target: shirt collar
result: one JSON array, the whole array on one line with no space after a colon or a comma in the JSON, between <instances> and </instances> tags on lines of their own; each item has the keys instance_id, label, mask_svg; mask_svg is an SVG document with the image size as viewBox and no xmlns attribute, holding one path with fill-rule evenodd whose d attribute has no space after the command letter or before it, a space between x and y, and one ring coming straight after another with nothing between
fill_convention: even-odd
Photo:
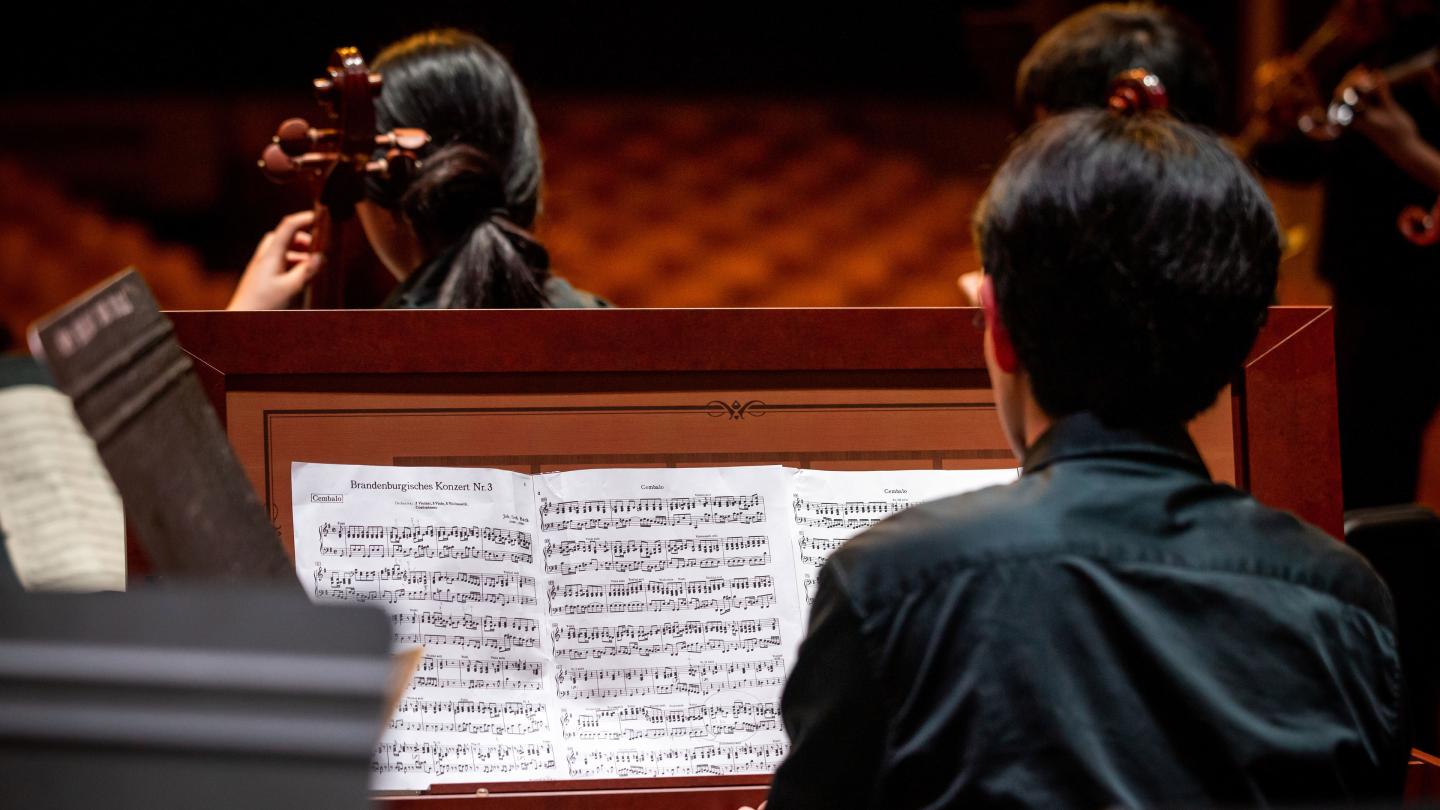
<instances>
[{"instance_id":1,"label":"shirt collar","mask_svg":"<svg viewBox=\"0 0 1440 810\"><path fill-rule=\"evenodd\" d=\"M451 265L463 244L458 242L443 251L429 262L411 273L387 298L381 308L438 308L440 291L448 277Z\"/></svg>"},{"instance_id":2,"label":"shirt collar","mask_svg":"<svg viewBox=\"0 0 1440 810\"><path fill-rule=\"evenodd\" d=\"M1025 451L1023 474L1031 474L1058 462L1084 458L1111 457L1143 458L1161 464L1189 469L1208 478L1209 474L1197 449L1184 427L1152 428L1116 427L1107 425L1094 413L1080 412L1059 419Z\"/></svg>"}]
</instances>

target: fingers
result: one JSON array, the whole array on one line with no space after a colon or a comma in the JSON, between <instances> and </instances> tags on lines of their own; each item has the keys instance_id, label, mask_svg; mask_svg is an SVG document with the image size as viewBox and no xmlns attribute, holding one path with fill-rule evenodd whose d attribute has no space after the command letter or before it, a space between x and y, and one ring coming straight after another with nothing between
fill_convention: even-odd
<instances>
[{"instance_id":1,"label":"fingers","mask_svg":"<svg viewBox=\"0 0 1440 810\"><path fill-rule=\"evenodd\" d=\"M1373 104L1375 102L1385 106L1393 106L1395 102L1392 95L1390 84L1382 73L1374 73L1371 77L1369 95Z\"/></svg>"},{"instance_id":2,"label":"fingers","mask_svg":"<svg viewBox=\"0 0 1440 810\"><path fill-rule=\"evenodd\" d=\"M309 210L284 217L275 229L264 235L258 245L254 256L245 270L229 305L230 309L275 309L284 307L324 266L323 256L310 253L309 249L314 245L314 238L306 229L314 225L315 215Z\"/></svg>"},{"instance_id":3,"label":"fingers","mask_svg":"<svg viewBox=\"0 0 1440 810\"><path fill-rule=\"evenodd\" d=\"M324 268L324 256L320 254L301 254L301 259L293 263L278 280L293 294L298 292Z\"/></svg>"},{"instance_id":4,"label":"fingers","mask_svg":"<svg viewBox=\"0 0 1440 810\"><path fill-rule=\"evenodd\" d=\"M1349 71L1337 86L1334 96L1334 100L1354 105L1354 97L1358 96L1360 100L1369 101L1379 94L1388 98L1388 87L1381 73L1360 66Z\"/></svg>"},{"instance_id":5,"label":"fingers","mask_svg":"<svg viewBox=\"0 0 1440 810\"><path fill-rule=\"evenodd\" d=\"M278 241L288 245L295 239L297 233L313 224L315 216L313 211L308 210L289 215L283 218L273 233L276 235Z\"/></svg>"},{"instance_id":6,"label":"fingers","mask_svg":"<svg viewBox=\"0 0 1440 810\"><path fill-rule=\"evenodd\" d=\"M257 257L264 254L277 262L286 252L298 247L307 247L311 242L311 235L303 230L314 224L314 211L303 211L284 217L273 231L266 234L257 250Z\"/></svg>"},{"instance_id":7,"label":"fingers","mask_svg":"<svg viewBox=\"0 0 1440 810\"><path fill-rule=\"evenodd\" d=\"M322 254L307 254L307 260L295 269L301 277L301 285L302 287L324 269L325 263L325 256Z\"/></svg>"}]
</instances>

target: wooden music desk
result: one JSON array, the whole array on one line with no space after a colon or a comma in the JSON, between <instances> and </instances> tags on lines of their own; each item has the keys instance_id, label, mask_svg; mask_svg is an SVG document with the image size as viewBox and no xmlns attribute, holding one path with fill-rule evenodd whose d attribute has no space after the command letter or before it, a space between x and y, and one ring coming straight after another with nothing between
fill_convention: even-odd
<instances>
[{"instance_id":1,"label":"wooden music desk","mask_svg":"<svg viewBox=\"0 0 1440 810\"><path fill-rule=\"evenodd\" d=\"M998 468L1016 465L996 419L973 308L832 309L174 312L171 317L239 456L287 547L292 547L290 462L506 468L527 473L576 468L777 464L825 469ZM1213 407L1192 424L1192 434L1213 475L1340 536L1342 528L1331 313L1324 307L1274 307L1243 371ZM427 797L385 797L384 803L419 808L733 808L763 799L768 775L434 786Z\"/></svg>"}]
</instances>

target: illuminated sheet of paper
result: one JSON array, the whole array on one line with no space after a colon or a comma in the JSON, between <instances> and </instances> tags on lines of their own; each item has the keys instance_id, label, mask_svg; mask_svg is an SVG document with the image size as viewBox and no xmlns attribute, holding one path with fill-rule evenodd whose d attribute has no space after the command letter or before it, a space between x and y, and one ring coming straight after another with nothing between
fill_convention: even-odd
<instances>
[{"instance_id":1,"label":"illuminated sheet of paper","mask_svg":"<svg viewBox=\"0 0 1440 810\"><path fill-rule=\"evenodd\" d=\"M6 548L20 581L28 590L121 591L125 589L125 526L120 498L91 440L76 417L69 398L55 389L38 384L0 388L0 527L4 531Z\"/></svg>"},{"instance_id":2,"label":"illuminated sheet of paper","mask_svg":"<svg viewBox=\"0 0 1440 810\"><path fill-rule=\"evenodd\" d=\"M1014 479L1015 471L818 472L777 467L583 470L530 476L485 469L345 466L297 463L292 467L296 563L301 581L315 598L378 602L392 614L397 645L423 644L426 653L377 750L375 788L423 788L433 783L628 776L672 776L769 772L787 751L777 704L803 634L807 585L833 546L908 504Z\"/></svg>"}]
</instances>

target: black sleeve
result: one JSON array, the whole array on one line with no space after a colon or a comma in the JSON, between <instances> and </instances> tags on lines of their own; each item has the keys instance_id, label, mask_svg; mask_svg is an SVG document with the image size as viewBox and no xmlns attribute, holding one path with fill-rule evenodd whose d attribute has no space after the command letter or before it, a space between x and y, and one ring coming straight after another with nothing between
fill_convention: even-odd
<instances>
[{"instance_id":1,"label":"black sleeve","mask_svg":"<svg viewBox=\"0 0 1440 810\"><path fill-rule=\"evenodd\" d=\"M830 564L821 571L807 635L782 695L781 710L792 748L774 776L767 810L800 810L804 808L857 808L870 806L884 748L885 723L880 692L860 633L860 620Z\"/></svg>"}]
</instances>

